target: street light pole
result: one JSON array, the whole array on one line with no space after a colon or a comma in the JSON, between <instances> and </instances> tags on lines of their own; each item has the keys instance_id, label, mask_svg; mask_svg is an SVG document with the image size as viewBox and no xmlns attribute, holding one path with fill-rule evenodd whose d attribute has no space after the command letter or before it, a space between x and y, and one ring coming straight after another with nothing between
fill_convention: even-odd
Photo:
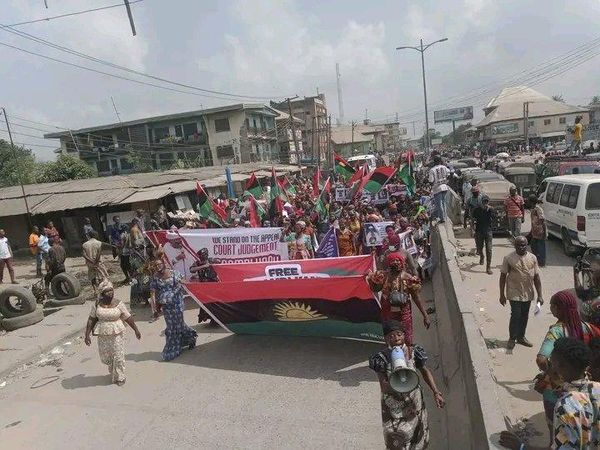
<instances>
[{"instance_id":1,"label":"street light pole","mask_svg":"<svg viewBox=\"0 0 600 450\"><path fill-rule=\"evenodd\" d=\"M396 47L397 50L408 49L412 49L421 52L422 72L423 86L424 98L425 120L425 128L424 141L425 151L427 152L430 147L430 143L428 129L429 131L428 114L427 96L426 83L425 68L424 59L424 54L427 49L437 43L443 42L448 40L448 38L445 38L435 41L424 46L421 38L419 47L407 46Z\"/></svg>"}]
</instances>

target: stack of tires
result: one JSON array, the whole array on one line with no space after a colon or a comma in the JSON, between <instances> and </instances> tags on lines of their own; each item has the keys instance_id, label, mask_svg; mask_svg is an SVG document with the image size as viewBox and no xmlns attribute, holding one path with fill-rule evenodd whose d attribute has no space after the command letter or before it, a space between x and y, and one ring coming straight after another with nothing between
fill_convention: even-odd
<instances>
[{"instance_id":1,"label":"stack of tires","mask_svg":"<svg viewBox=\"0 0 600 450\"><path fill-rule=\"evenodd\" d=\"M52 307L60 307L70 305L80 305L85 303L85 297L81 295L81 285L78 279L74 276L66 272L55 275L52 279L49 287L54 297L54 298L45 302L45 306Z\"/></svg>"},{"instance_id":2,"label":"stack of tires","mask_svg":"<svg viewBox=\"0 0 600 450\"><path fill-rule=\"evenodd\" d=\"M20 286L8 286L0 290L0 313L3 317L0 322L0 326L7 331L13 331L42 321L44 317L43 310L36 307L38 306L34 295L30 290Z\"/></svg>"}]
</instances>

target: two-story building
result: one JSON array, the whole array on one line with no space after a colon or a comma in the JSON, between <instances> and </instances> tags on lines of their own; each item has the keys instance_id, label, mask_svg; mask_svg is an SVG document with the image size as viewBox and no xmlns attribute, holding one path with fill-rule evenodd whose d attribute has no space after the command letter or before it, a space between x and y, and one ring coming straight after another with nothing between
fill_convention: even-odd
<instances>
[{"instance_id":1,"label":"two-story building","mask_svg":"<svg viewBox=\"0 0 600 450\"><path fill-rule=\"evenodd\" d=\"M279 162L279 154L277 130L275 122L278 112L269 106L263 104L246 103L153 117L130 121L47 134L43 137L50 139L60 139L60 147L57 152L78 157L97 169L99 176L128 173L138 170L164 170L174 167L178 162L193 167L244 163L261 161L266 162Z\"/></svg>"}]
</instances>

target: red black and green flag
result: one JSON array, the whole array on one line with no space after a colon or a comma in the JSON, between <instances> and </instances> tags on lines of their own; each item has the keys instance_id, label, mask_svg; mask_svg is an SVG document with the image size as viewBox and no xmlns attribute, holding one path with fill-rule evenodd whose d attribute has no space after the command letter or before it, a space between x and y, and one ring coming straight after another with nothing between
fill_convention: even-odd
<instances>
[{"instance_id":1,"label":"red black and green flag","mask_svg":"<svg viewBox=\"0 0 600 450\"><path fill-rule=\"evenodd\" d=\"M325 201L325 192L330 193L331 187L330 178L328 178L315 204L315 209L318 214L320 219L322 220L327 216L328 212Z\"/></svg>"},{"instance_id":2,"label":"red black and green flag","mask_svg":"<svg viewBox=\"0 0 600 450\"><path fill-rule=\"evenodd\" d=\"M319 193L321 189L320 184L321 172L319 167L318 166L313 176L312 184L314 197L320 196L319 195Z\"/></svg>"},{"instance_id":3,"label":"red black and green flag","mask_svg":"<svg viewBox=\"0 0 600 450\"><path fill-rule=\"evenodd\" d=\"M272 168L272 174L270 184L269 212L269 216L272 218L278 216L283 210L283 206L285 199L285 197L279 182L276 176L274 168Z\"/></svg>"},{"instance_id":4,"label":"red black and green flag","mask_svg":"<svg viewBox=\"0 0 600 450\"><path fill-rule=\"evenodd\" d=\"M356 173L356 169L355 169L345 160L336 153L334 153L335 167L335 172L339 174L344 180L346 180L351 177Z\"/></svg>"},{"instance_id":5,"label":"red black and green flag","mask_svg":"<svg viewBox=\"0 0 600 450\"><path fill-rule=\"evenodd\" d=\"M396 172L396 170L394 167L384 166L377 168L373 171L366 177L364 177L359 190L363 189L373 194L377 194L382 188L391 178Z\"/></svg>"},{"instance_id":6,"label":"red black and green flag","mask_svg":"<svg viewBox=\"0 0 600 450\"><path fill-rule=\"evenodd\" d=\"M234 333L244 334L340 337L378 341L382 341L382 331L380 321L380 310L363 275L345 277L281 279L210 283L190 282L185 285L196 301L214 317L218 323Z\"/></svg>"},{"instance_id":7,"label":"red black and green flag","mask_svg":"<svg viewBox=\"0 0 600 450\"><path fill-rule=\"evenodd\" d=\"M261 227L262 221L266 219L267 215L265 210L261 206L253 195L250 195L249 200L250 200L249 211L249 220L252 227Z\"/></svg>"},{"instance_id":8,"label":"red black and green flag","mask_svg":"<svg viewBox=\"0 0 600 450\"><path fill-rule=\"evenodd\" d=\"M286 194L287 197L294 196L296 195L296 190L287 177L287 175L283 175L285 176L279 178L279 181L282 188Z\"/></svg>"},{"instance_id":9,"label":"red black and green flag","mask_svg":"<svg viewBox=\"0 0 600 450\"><path fill-rule=\"evenodd\" d=\"M258 198L262 197L263 193L263 190L254 172L253 172L251 176L246 182L245 187L245 191L249 192L251 194L255 197Z\"/></svg>"},{"instance_id":10,"label":"red black and green flag","mask_svg":"<svg viewBox=\"0 0 600 450\"><path fill-rule=\"evenodd\" d=\"M355 173L351 176L349 180L347 181L348 185L352 186L356 181L361 181L369 172L369 168L367 163L365 162L359 169L355 171Z\"/></svg>"},{"instance_id":11,"label":"red black and green flag","mask_svg":"<svg viewBox=\"0 0 600 450\"><path fill-rule=\"evenodd\" d=\"M197 209L200 216L205 218L222 227L225 220L227 216L226 211L215 203L208 195L201 185L197 181L196 186L196 191L198 198L198 204Z\"/></svg>"}]
</instances>

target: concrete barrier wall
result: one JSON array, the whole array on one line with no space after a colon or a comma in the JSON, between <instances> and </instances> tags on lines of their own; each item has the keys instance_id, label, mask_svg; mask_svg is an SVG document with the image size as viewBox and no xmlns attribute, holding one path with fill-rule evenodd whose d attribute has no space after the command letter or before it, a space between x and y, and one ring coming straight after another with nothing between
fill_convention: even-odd
<instances>
[{"instance_id":1,"label":"concrete barrier wall","mask_svg":"<svg viewBox=\"0 0 600 450\"><path fill-rule=\"evenodd\" d=\"M504 419L499 407L496 385L492 377L489 354L473 313L475 294L463 280L457 263L451 222L447 222L446 227L439 225L432 230L432 249L435 267L433 277L433 289L438 323L436 329L440 346L440 362L442 367L443 381L447 389L447 406L446 411L448 435L448 449L470 449L479 450L500 448L497 444L498 435L505 427Z\"/></svg>"}]
</instances>

